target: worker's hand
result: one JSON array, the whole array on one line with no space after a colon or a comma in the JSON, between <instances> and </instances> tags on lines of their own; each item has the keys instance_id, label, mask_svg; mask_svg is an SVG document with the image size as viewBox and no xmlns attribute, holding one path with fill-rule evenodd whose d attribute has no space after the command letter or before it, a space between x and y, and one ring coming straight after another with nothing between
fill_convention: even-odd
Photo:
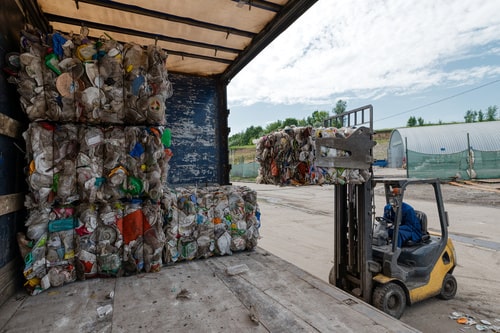
<instances>
[{"instance_id":1,"label":"worker's hand","mask_svg":"<svg viewBox=\"0 0 500 333\"><path fill-rule=\"evenodd\" d=\"M382 216L377 216L379 217L375 217L375 218L377 222L385 224L388 228L392 227L393 222L390 220Z\"/></svg>"}]
</instances>

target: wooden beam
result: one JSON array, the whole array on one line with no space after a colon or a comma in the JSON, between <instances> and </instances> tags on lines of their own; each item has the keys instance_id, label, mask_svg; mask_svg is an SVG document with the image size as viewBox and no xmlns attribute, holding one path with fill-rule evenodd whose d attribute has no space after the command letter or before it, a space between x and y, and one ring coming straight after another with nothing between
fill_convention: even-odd
<instances>
[{"instance_id":1,"label":"wooden beam","mask_svg":"<svg viewBox=\"0 0 500 333\"><path fill-rule=\"evenodd\" d=\"M0 113L0 134L11 137L17 139L23 138L22 137L22 124L18 121L2 113Z\"/></svg>"},{"instance_id":2,"label":"wooden beam","mask_svg":"<svg viewBox=\"0 0 500 333\"><path fill-rule=\"evenodd\" d=\"M156 11L137 6L124 4L116 1L86 0L79 0L79 2L87 3L96 6L110 8L116 10L159 19L188 25L221 32L228 33L249 38L254 38L257 34L252 32L212 23L205 21L201 21L185 16L187 17L178 16L163 12ZM282 6L263 1L259 1L259 4L251 4L254 6L267 9L271 8L276 12L280 10Z\"/></svg>"},{"instance_id":3,"label":"wooden beam","mask_svg":"<svg viewBox=\"0 0 500 333\"><path fill-rule=\"evenodd\" d=\"M24 198L25 194L23 193L13 193L15 194L4 195L0 196L0 216L3 215L18 211L24 208Z\"/></svg>"},{"instance_id":4,"label":"wooden beam","mask_svg":"<svg viewBox=\"0 0 500 333\"><path fill-rule=\"evenodd\" d=\"M51 23L53 21L66 24L78 26L84 26L90 28L102 30L109 32L113 32L155 40L156 39L170 43L185 45L201 48L220 51L235 54L239 54L242 50L234 48L222 46L222 45L200 42L193 39L188 39L172 37L165 34L160 34L137 30L119 26L114 26L106 24L84 20L72 17L67 17L51 14L47 14L45 15ZM220 58L214 58L214 61L225 60ZM167 49L167 52L172 52L172 50Z\"/></svg>"}]
</instances>

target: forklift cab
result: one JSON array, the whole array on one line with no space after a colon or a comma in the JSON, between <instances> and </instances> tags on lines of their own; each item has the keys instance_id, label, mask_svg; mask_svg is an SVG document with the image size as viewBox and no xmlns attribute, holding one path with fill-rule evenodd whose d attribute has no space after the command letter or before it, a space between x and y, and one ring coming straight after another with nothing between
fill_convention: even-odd
<instances>
[{"instance_id":1,"label":"forklift cab","mask_svg":"<svg viewBox=\"0 0 500 333\"><path fill-rule=\"evenodd\" d=\"M384 208L388 203L393 207L395 215L392 227L380 214L376 214L373 222L372 245L372 269L374 285L374 290L372 296L372 303L384 311L398 318L402 315L405 306L433 296L449 299L454 297L457 287L456 281L452 274L455 264L455 252L451 241L448 237L448 217L443 205L442 197L439 180L435 179L424 180L420 179L378 179L374 178L374 190L377 194L377 186L382 187L385 195ZM414 209L414 217L418 220L421 234L420 239L404 241L398 248L399 229L403 218L402 206L404 202L410 201L405 199L405 194L415 191L416 187L420 187L417 192L421 193L424 187L424 192L428 194L426 201L412 201L411 205ZM392 228L392 239L383 237L388 233L383 232L384 227ZM373 207L378 206L375 201ZM403 292L405 296L397 294Z\"/></svg>"},{"instance_id":2,"label":"forklift cab","mask_svg":"<svg viewBox=\"0 0 500 333\"><path fill-rule=\"evenodd\" d=\"M401 243L402 247L418 245L428 242L430 238L427 228L427 216L425 212L414 209L414 207L403 201L403 191L401 187L401 182L404 186L408 181L403 180L399 181L383 181L386 200L382 214L375 215L375 220L373 228L373 245L385 245L391 242L396 244ZM405 224L406 233L411 232L411 237L406 237L400 242L400 233L394 230L401 231L400 226Z\"/></svg>"}]
</instances>

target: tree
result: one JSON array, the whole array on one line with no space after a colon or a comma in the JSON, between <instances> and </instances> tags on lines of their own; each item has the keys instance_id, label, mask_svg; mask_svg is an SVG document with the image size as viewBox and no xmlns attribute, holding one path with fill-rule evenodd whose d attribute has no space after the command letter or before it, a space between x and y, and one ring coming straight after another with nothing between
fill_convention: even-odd
<instances>
[{"instance_id":1,"label":"tree","mask_svg":"<svg viewBox=\"0 0 500 333\"><path fill-rule=\"evenodd\" d=\"M231 135L228 139L228 144L230 147L235 146L236 146L240 145L241 135L241 133L236 133L238 134Z\"/></svg>"},{"instance_id":2,"label":"tree","mask_svg":"<svg viewBox=\"0 0 500 333\"><path fill-rule=\"evenodd\" d=\"M302 120L298 120L298 126L303 127L310 125L310 123L309 125L306 119L300 119Z\"/></svg>"},{"instance_id":3,"label":"tree","mask_svg":"<svg viewBox=\"0 0 500 333\"><path fill-rule=\"evenodd\" d=\"M496 120L497 116L498 108L495 104L494 106L489 106L486 113L486 121L492 121Z\"/></svg>"},{"instance_id":4,"label":"tree","mask_svg":"<svg viewBox=\"0 0 500 333\"><path fill-rule=\"evenodd\" d=\"M333 114L338 116L339 115L346 111L347 107L347 102L340 99L341 100L338 100L333 110ZM341 127L343 122L337 121L335 122L330 123L330 126L337 127Z\"/></svg>"},{"instance_id":5,"label":"tree","mask_svg":"<svg viewBox=\"0 0 500 333\"><path fill-rule=\"evenodd\" d=\"M275 122L273 122L267 125L264 131L266 133L271 133L276 131L283 127L282 125L283 125L282 121L278 120Z\"/></svg>"},{"instance_id":6,"label":"tree","mask_svg":"<svg viewBox=\"0 0 500 333\"><path fill-rule=\"evenodd\" d=\"M421 117L420 117L416 120L418 121L418 125L420 126L424 126L424 119Z\"/></svg>"},{"instance_id":7,"label":"tree","mask_svg":"<svg viewBox=\"0 0 500 333\"><path fill-rule=\"evenodd\" d=\"M330 116L328 112L326 111L319 111L317 110L313 112L311 116L307 117L306 121L308 125L315 127L318 127L323 126L324 121Z\"/></svg>"},{"instance_id":8,"label":"tree","mask_svg":"<svg viewBox=\"0 0 500 333\"><path fill-rule=\"evenodd\" d=\"M413 116L412 116L408 119L407 123L407 127L412 127L416 126L417 122L416 118Z\"/></svg>"},{"instance_id":9,"label":"tree","mask_svg":"<svg viewBox=\"0 0 500 333\"><path fill-rule=\"evenodd\" d=\"M477 111L472 110L468 110L465 115L464 118L466 123L471 123L476 121L477 115Z\"/></svg>"},{"instance_id":10,"label":"tree","mask_svg":"<svg viewBox=\"0 0 500 333\"><path fill-rule=\"evenodd\" d=\"M298 126L298 120L294 118L286 118L283 122L283 127L290 126L295 125L293 126Z\"/></svg>"},{"instance_id":11,"label":"tree","mask_svg":"<svg viewBox=\"0 0 500 333\"><path fill-rule=\"evenodd\" d=\"M233 135L228 138L228 143L230 147L238 146L242 146L252 144L252 141L259 138L264 135L264 131L261 126L252 126L241 132Z\"/></svg>"},{"instance_id":12,"label":"tree","mask_svg":"<svg viewBox=\"0 0 500 333\"><path fill-rule=\"evenodd\" d=\"M339 115L344 112L346 111L347 103L347 102L340 99L341 100L338 100L334 109L333 110L334 115Z\"/></svg>"},{"instance_id":13,"label":"tree","mask_svg":"<svg viewBox=\"0 0 500 333\"><path fill-rule=\"evenodd\" d=\"M481 122L483 121L485 117L484 116L484 112L483 114L482 110L479 110L477 114L478 118L478 121Z\"/></svg>"},{"instance_id":14,"label":"tree","mask_svg":"<svg viewBox=\"0 0 500 333\"><path fill-rule=\"evenodd\" d=\"M263 130L261 126L257 126L257 127L252 126L248 128L245 130L242 140L244 145L252 144L252 140L261 137L263 134Z\"/></svg>"}]
</instances>

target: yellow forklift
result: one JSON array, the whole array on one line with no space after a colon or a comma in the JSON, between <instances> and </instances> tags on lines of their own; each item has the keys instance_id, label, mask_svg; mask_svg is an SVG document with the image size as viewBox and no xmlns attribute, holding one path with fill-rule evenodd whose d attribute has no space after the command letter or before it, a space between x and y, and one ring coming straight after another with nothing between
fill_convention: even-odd
<instances>
[{"instance_id":1,"label":"yellow forklift","mask_svg":"<svg viewBox=\"0 0 500 333\"><path fill-rule=\"evenodd\" d=\"M372 148L376 144L373 140L373 107L369 105L330 118L325 122L325 126L345 127L353 129L352 135L345 137L316 138L316 149L318 156L316 166L340 169L359 170L365 174L366 181L342 179L335 185L334 208L334 265L330 272L329 282L334 285L374 306L396 318L400 318L406 306L436 296L446 300L454 297L457 290L457 281L452 274L456 264L456 254L451 240L448 236L448 215L444 208L439 179L379 178L374 177L372 167L373 157ZM432 212L414 209L422 227L422 238L415 242L407 242L398 247L398 233L402 218L402 204L406 193L415 186L428 188L429 201L435 202ZM394 224L376 212L375 193L385 194L385 202L381 203L380 211L387 203L392 203L395 210ZM393 238L388 238L388 230L392 228ZM427 227L431 221L433 227L430 233Z\"/></svg>"}]
</instances>

